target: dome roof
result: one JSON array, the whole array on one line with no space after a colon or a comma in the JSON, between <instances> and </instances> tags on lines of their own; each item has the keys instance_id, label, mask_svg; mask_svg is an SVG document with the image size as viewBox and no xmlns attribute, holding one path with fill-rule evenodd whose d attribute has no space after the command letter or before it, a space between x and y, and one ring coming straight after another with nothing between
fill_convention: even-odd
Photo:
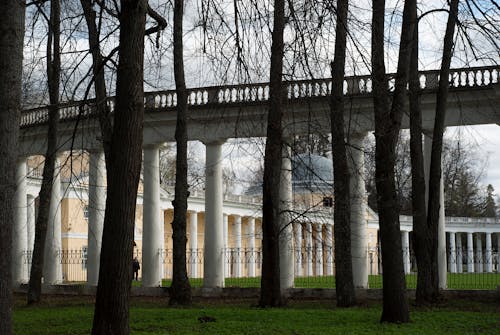
<instances>
[{"instance_id":1,"label":"dome roof","mask_svg":"<svg viewBox=\"0 0 500 335\"><path fill-rule=\"evenodd\" d=\"M292 157L292 185L295 192L322 192L331 192L333 185L333 164L331 160L325 157L313 154L306 153L304 154L299 154ZM262 184L251 186L245 193L248 195L253 195L262 194Z\"/></svg>"},{"instance_id":2,"label":"dome roof","mask_svg":"<svg viewBox=\"0 0 500 335\"><path fill-rule=\"evenodd\" d=\"M325 157L312 154L306 153L297 155L292 158L292 182L294 188L306 188L311 191L327 188L331 187L333 182L333 164L331 160Z\"/></svg>"}]
</instances>

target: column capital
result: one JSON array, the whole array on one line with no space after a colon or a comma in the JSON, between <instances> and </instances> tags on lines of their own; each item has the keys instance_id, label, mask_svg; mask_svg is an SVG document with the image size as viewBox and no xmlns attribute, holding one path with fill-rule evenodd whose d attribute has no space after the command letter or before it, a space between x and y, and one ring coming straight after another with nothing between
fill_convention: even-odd
<instances>
[{"instance_id":1,"label":"column capital","mask_svg":"<svg viewBox=\"0 0 500 335\"><path fill-rule=\"evenodd\" d=\"M211 138L209 139L202 139L200 140L203 144L207 146L210 145L223 145L227 140L227 138Z\"/></svg>"}]
</instances>

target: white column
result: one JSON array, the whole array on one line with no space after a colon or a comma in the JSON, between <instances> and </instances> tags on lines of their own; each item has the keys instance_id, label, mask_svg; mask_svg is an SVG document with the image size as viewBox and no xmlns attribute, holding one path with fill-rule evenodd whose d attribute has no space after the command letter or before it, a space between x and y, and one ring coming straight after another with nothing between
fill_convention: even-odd
<instances>
[{"instance_id":1,"label":"white column","mask_svg":"<svg viewBox=\"0 0 500 335\"><path fill-rule=\"evenodd\" d=\"M104 155L103 151L90 151L89 170L89 190L88 209L89 213L88 222L88 242L87 265L87 285L97 286L99 274L100 255L106 203L106 193L105 176L106 172Z\"/></svg>"},{"instance_id":2,"label":"white column","mask_svg":"<svg viewBox=\"0 0 500 335\"><path fill-rule=\"evenodd\" d=\"M442 289L446 288L447 284L447 261L446 244L445 221L444 196L444 191L443 176L441 172L440 185L440 203L438 227L438 260L439 286ZM425 135L424 138L424 168L426 183L426 207L428 203L429 180L430 170L430 166L432 150L432 137Z\"/></svg>"},{"instance_id":3,"label":"white column","mask_svg":"<svg viewBox=\"0 0 500 335\"><path fill-rule=\"evenodd\" d=\"M474 271L474 253L473 238L473 234L469 232L467 234L467 272L469 273L473 273Z\"/></svg>"},{"instance_id":4,"label":"white column","mask_svg":"<svg viewBox=\"0 0 500 335\"><path fill-rule=\"evenodd\" d=\"M409 236L409 232L407 231L403 231L401 232L402 236L402 240L403 258L404 270L405 274L409 274L411 265L410 262L410 255Z\"/></svg>"},{"instance_id":5,"label":"white column","mask_svg":"<svg viewBox=\"0 0 500 335\"><path fill-rule=\"evenodd\" d=\"M248 240L247 247L249 254L247 261L248 277L256 277L256 261L255 238L255 217L248 217L247 226L247 232Z\"/></svg>"},{"instance_id":6,"label":"white column","mask_svg":"<svg viewBox=\"0 0 500 335\"><path fill-rule=\"evenodd\" d=\"M455 233L450 231L449 236L449 262L450 272L452 273L456 273L457 271L457 254L455 244Z\"/></svg>"},{"instance_id":7,"label":"white column","mask_svg":"<svg viewBox=\"0 0 500 335\"><path fill-rule=\"evenodd\" d=\"M491 273L492 271L492 246L491 233L489 232L488 231L485 235L485 239L486 247L485 252L486 268L486 272Z\"/></svg>"},{"instance_id":8,"label":"white column","mask_svg":"<svg viewBox=\"0 0 500 335\"><path fill-rule=\"evenodd\" d=\"M28 244L27 248L30 253L30 258L32 253L34 245L35 233L36 212L35 205L35 197L32 195L28 195L27 198L27 228Z\"/></svg>"},{"instance_id":9,"label":"white column","mask_svg":"<svg viewBox=\"0 0 500 335\"><path fill-rule=\"evenodd\" d=\"M316 264L315 271L315 275L318 276L322 276L323 274L323 250L322 243L323 245L322 228L322 224L316 224L314 225L315 231L315 247L316 253L315 266Z\"/></svg>"},{"instance_id":10,"label":"white column","mask_svg":"<svg viewBox=\"0 0 500 335\"><path fill-rule=\"evenodd\" d=\"M333 275L333 253L332 232L332 225L327 224L326 226L325 224L325 237L324 242L325 240L326 256L326 272L325 274L329 276Z\"/></svg>"},{"instance_id":11,"label":"white column","mask_svg":"<svg viewBox=\"0 0 500 335\"><path fill-rule=\"evenodd\" d=\"M348 161L351 174L350 184L351 202L351 247L353 275L353 280L355 288L368 288L368 258L367 249L368 247L366 209L367 199L364 178L364 163L363 140L366 134L358 134L350 137L350 146Z\"/></svg>"},{"instance_id":12,"label":"white column","mask_svg":"<svg viewBox=\"0 0 500 335\"><path fill-rule=\"evenodd\" d=\"M142 255L142 286L147 287L154 287L161 286L162 268L162 241L164 238L164 233L162 216L162 212L160 206L160 189L159 166L159 146L153 145L144 147L144 154L143 173L144 179L143 202L143 232Z\"/></svg>"},{"instance_id":13,"label":"white column","mask_svg":"<svg viewBox=\"0 0 500 335\"><path fill-rule=\"evenodd\" d=\"M295 268L295 276L298 277L303 275L302 270L302 227L301 223L296 222L295 224L294 222L295 246L295 263L296 261Z\"/></svg>"},{"instance_id":14,"label":"white column","mask_svg":"<svg viewBox=\"0 0 500 335\"><path fill-rule=\"evenodd\" d=\"M234 219L233 232L235 240L235 250L234 271L234 277L238 278L242 277L242 261L241 257L242 253L242 227L241 216L237 215L233 215Z\"/></svg>"},{"instance_id":15,"label":"white column","mask_svg":"<svg viewBox=\"0 0 500 335\"><path fill-rule=\"evenodd\" d=\"M483 266L482 247L481 233L476 233L476 270L478 273L482 273L483 271Z\"/></svg>"},{"instance_id":16,"label":"white column","mask_svg":"<svg viewBox=\"0 0 500 335\"><path fill-rule=\"evenodd\" d=\"M311 223L306 223L304 233L305 237L306 259L306 276L313 276L313 258L312 247L313 249L312 240L312 227Z\"/></svg>"},{"instance_id":17,"label":"white column","mask_svg":"<svg viewBox=\"0 0 500 335\"><path fill-rule=\"evenodd\" d=\"M17 287L21 283L28 281L28 271L27 256L26 252L28 248L27 210L27 183L26 179L27 173L27 162L26 158L21 158L17 160L16 179L15 205L15 213L12 231L12 262L11 264L13 285Z\"/></svg>"},{"instance_id":18,"label":"white column","mask_svg":"<svg viewBox=\"0 0 500 335\"><path fill-rule=\"evenodd\" d=\"M49 208L49 213L47 231L44 254L44 264L43 268L44 284L54 284L61 283L63 279L62 273L61 254L62 250L61 231L61 190L60 169L59 160L57 157L55 167L52 190Z\"/></svg>"},{"instance_id":19,"label":"white column","mask_svg":"<svg viewBox=\"0 0 500 335\"><path fill-rule=\"evenodd\" d=\"M209 288L224 287L224 282L223 241L223 229L222 225L223 219L223 201L222 162L221 152L222 148L222 142L208 143L206 146L206 187L205 208L206 212L205 217L204 279L203 284L204 288Z\"/></svg>"},{"instance_id":20,"label":"white column","mask_svg":"<svg viewBox=\"0 0 500 335\"><path fill-rule=\"evenodd\" d=\"M294 285L294 264L293 241L293 230L291 214L293 197L292 194L292 175L291 152L291 147L284 143L282 151L282 164L280 180L280 224L279 247L280 269L280 286L282 290L293 287Z\"/></svg>"},{"instance_id":21,"label":"white column","mask_svg":"<svg viewBox=\"0 0 500 335\"><path fill-rule=\"evenodd\" d=\"M461 233L456 233L456 251L457 249L456 256L457 272L460 273L464 272L463 271L463 253L462 240Z\"/></svg>"},{"instance_id":22,"label":"white column","mask_svg":"<svg viewBox=\"0 0 500 335\"><path fill-rule=\"evenodd\" d=\"M191 211L189 217L190 237L189 241L190 255L189 272L191 278L198 278L197 267L198 259L197 254L198 250L198 213L194 211Z\"/></svg>"},{"instance_id":23,"label":"white column","mask_svg":"<svg viewBox=\"0 0 500 335\"><path fill-rule=\"evenodd\" d=\"M230 272L230 268L231 254L229 250L228 233L228 216L227 214L223 214L223 250L224 250L223 254L224 276L226 278L231 276Z\"/></svg>"}]
</instances>

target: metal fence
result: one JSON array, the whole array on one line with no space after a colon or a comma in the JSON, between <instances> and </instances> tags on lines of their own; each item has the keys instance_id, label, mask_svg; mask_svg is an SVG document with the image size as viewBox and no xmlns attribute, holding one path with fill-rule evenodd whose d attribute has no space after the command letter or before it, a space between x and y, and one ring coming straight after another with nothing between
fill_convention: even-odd
<instances>
[{"instance_id":1,"label":"metal fence","mask_svg":"<svg viewBox=\"0 0 500 335\"><path fill-rule=\"evenodd\" d=\"M498 250L485 250L473 253L465 248L448 249L448 264L447 287L451 289L496 289L500 284L500 277L499 254ZM294 265L295 287L302 288L335 288L335 261L332 247L305 247L289 250L294 256ZM262 248L227 248L222 250L224 263L225 287L259 287L262 268ZM87 277L87 249L80 250L62 250L57 254L60 261L63 282L85 282ZM188 249L186 256L188 275L194 287L201 286L203 281L204 253L203 249ZM383 268L378 246L367 249L368 275L368 284L370 288L382 288ZM416 288L417 267L415 258L412 250L403 250L403 262L405 266L407 288ZM173 250L159 250L163 286L168 286L172 277L173 261ZM139 260L141 267L139 274L139 280L142 276L142 254L140 250L135 250L133 256ZM25 263L29 271L31 264L31 252L25 252Z\"/></svg>"}]
</instances>

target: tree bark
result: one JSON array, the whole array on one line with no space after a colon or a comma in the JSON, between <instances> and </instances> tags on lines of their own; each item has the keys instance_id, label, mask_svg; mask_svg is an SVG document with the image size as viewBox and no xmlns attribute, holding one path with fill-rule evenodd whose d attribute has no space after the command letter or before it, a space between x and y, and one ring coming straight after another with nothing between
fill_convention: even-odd
<instances>
[{"instance_id":1,"label":"tree bark","mask_svg":"<svg viewBox=\"0 0 500 335\"><path fill-rule=\"evenodd\" d=\"M35 226L35 237L30 276L27 295L27 303L32 304L40 301L44 259L44 252L46 240L50 202L58 148L57 139L58 135L59 109L60 63L60 0L51 0L51 8L48 37L47 46L47 71L49 94L50 105L48 106L49 118L47 140L47 147L43 171L43 176L41 188L39 194L39 208L38 215Z\"/></svg>"},{"instance_id":2,"label":"tree bark","mask_svg":"<svg viewBox=\"0 0 500 335\"><path fill-rule=\"evenodd\" d=\"M177 101L177 112L176 131L175 135L177 147L176 164L175 198L173 202L174 210L174 216L172 224L173 232L173 272L172 283L170 289L169 305L190 305L192 301L191 296L191 287L187 276L186 259L186 247L187 239L186 235L187 205L188 192L187 173L188 168L187 157L187 93L184 74L183 49L183 31L182 26L183 22L184 0L175 0L174 11L174 73L176 85ZM197 238L195 235L190 238Z\"/></svg>"},{"instance_id":3,"label":"tree bark","mask_svg":"<svg viewBox=\"0 0 500 335\"><path fill-rule=\"evenodd\" d=\"M453 52L453 44L454 32L457 19L459 0L451 0L449 12L444 39L443 51L439 83L436 101L436 109L432 141L431 157L429 177L429 192L428 203L427 224L430 234L431 255L432 287L433 298L437 298L439 291L438 236L439 217L440 207L440 187L442 172L442 167L441 169L444 124L446 113L446 107L449 88L449 76L451 59Z\"/></svg>"},{"instance_id":4,"label":"tree bark","mask_svg":"<svg viewBox=\"0 0 500 335\"><path fill-rule=\"evenodd\" d=\"M110 155L108 186L100 265L99 281L97 290L92 335L129 334L129 306L132 275L132 259L137 191L141 169L144 108L143 76L145 20L148 2L144 1L121 0L119 60L117 76L117 84L116 105Z\"/></svg>"},{"instance_id":5,"label":"tree bark","mask_svg":"<svg viewBox=\"0 0 500 335\"><path fill-rule=\"evenodd\" d=\"M410 62L409 100L410 112L410 149L412 180L413 244L418 268L417 277L416 304L421 305L434 302L438 295L437 264L436 259L432 257L437 253L437 247L431 237L431 231L427 225L427 213L425 201L425 194L426 190L424 168L424 160L422 144L422 116L420 102L420 83L418 69L418 60L419 55L418 48L418 24L415 24L414 37Z\"/></svg>"},{"instance_id":6,"label":"tree bark","mask_svg":"<svg viewBox=\"0 0 500 335\"><path fill-rule=\"evenodd\" d=\"M264 163L263 198L263 212L262 225L263 233L262 248L263 256L260 299L258 304L262 307L269 306L279 306L283 304L281 293L280 280L279 242L280 218L280 201L279 188L281 173L283 140L282 135L282 109L283 93L282 84L283 62L283 34L285 22L284 15L284 0L274 0L274 25L272 35L269 99L268 121Z\"/></svg>"},{"instance_id":7,"label":"tree bark","mask_svg":"<svg viewBox=\"0 0 500 335\"><path fill-rule=\"evenodd\" d=\"M16 181L15 174L18 150L17 151L19 131L21 88L25 7L24 1L2 1L0 5L0 11L4 16L0 23L0 158L0 202L1 206L0 215L0 270L0 321L0 334L8 335L12 333L12 273L11 269L12 245L12 225L15 213L14 195L16 188Z\"/></svg>"},{"instance_id":8,"label":"tree bark","mask_svg":"<svg viewBox=\"0 0 500 335\"><path fill-rule=\"evenodd\" d=\"M350 208L350 175L347 158L346 140L344 119L343 86L345 71L345 62L347 27L348 0L337 0L337 19L334 61L331 66L332 80L332 89L330 101L330 110L332 141L332 150L334 174L334 197L335 201L334 222L335 269L336 293L337 307L350 307L356 303L353 279L351 245Z\"/></svg>"},{"instance_id":9,"label":"tree bark","mask_svg":"<svg viewBox=\"0 0 500 335\"><path fill-rule=\"evenodd\" d=\"M388 85L385 71L384 58L384 38L385 0L373 1L372 46L372 72L375 119L376 159L376 184L378 197L377 202L378 206L383 268L384 268L383 283L383 307L381 322L409 322L409 310L403 264L401 239L399 219L399 206L396 189L394 169L396 156L395 151L402 118L409 68L408 64L409 60L415 15L412 14L416 7L415 0L405 1L397 72L395 80L395 87L391 107L389 107Z\"/></svg>"}]
</instances>

